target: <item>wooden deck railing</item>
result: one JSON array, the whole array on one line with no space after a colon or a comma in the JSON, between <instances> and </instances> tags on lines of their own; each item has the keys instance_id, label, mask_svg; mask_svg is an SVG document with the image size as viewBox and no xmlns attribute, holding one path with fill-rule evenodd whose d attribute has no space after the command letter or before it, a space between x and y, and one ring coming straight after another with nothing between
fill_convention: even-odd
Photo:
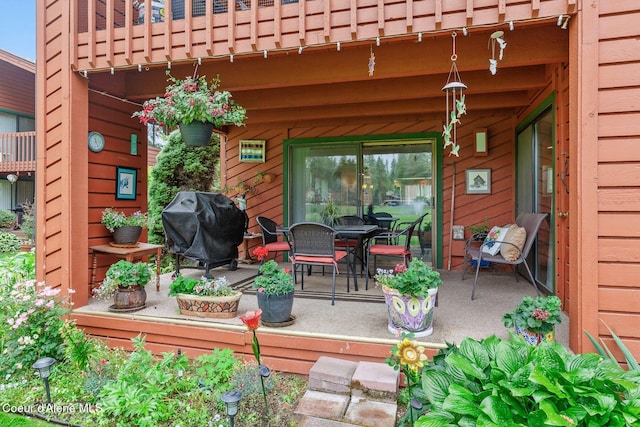
<instances>
[{"instance_id":1,"label":"wooden deck railing","mask_svg":"<svg viewBox=\"0 0 640 427\"><path fill-rule=\"evenodd\" d=\"M0 172L12 173L19 172L31 172L35 171L36 161L36 131L29 132L0 133Z\"/></svg>"},{"instance_id":2,"label":"wooden deck railing","mask_svg":"<svg viewBox=\"0 0 640 427\"><path fill-rule=\"evenodd\" d=\"M113 67L127 68L144 67L150 64L165 64L170 61L192 61L198 58L226 58L230 61L232 55L263 54L309 47L331 46L335 49L338 43L360 42L395 37L417 37L423 33L498 25L508 28L509 22L521 23L542 20L557 19L559 15L575 13L577 0L489 0L476 7L477 0L368 0L346 1L296 0L71 0L71 31L77 42L72 44L71 65L78 70L108 70Z\"/></svg>"}]
</instances>

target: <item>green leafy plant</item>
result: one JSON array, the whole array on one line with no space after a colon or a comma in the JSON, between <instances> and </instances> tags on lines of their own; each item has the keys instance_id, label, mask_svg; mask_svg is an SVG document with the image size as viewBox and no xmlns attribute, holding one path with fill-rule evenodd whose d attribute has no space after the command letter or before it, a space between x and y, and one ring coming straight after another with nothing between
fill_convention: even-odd
<instances>
[{"instance_id":1,"label":"green leafy plant","mask_svg":"<svg viewBox=\"0 0 640 427\"><path fill-rule=\"evenodd\" d=\"M36 220L35 216L34 207L32 203L26 202L23 205L24 214L20 225L20 229L25 233L25 236L29 242L33 242L35 235L35 228Z\"/></svg>"},{"instance_id":2,"label":"green leafy plant","mask_svg":"<svg viewBox=\"0 0 640 427\"><path fill-rule=\"evenodd\" d=\"M232 349L227 348L223 349L214 349L212 353L208 354L204 354L197 357L196 362L200 365L196 368L196 372L205 386L210 387L222 387L225 391L230 389L229 380L239 368L240 362L234 355Z\"/></svg>"},{"instance_id":3,"label":"green leafy plant","mask_svg":"<svg viewBox=\"0 0 640 427\"><path fill-rule=\"evenodd\" d=\"M561 300L555 296L545 296L535 297L525 296L514 310L505 314L502 319L505 327L510 328L518 327L529 331L535 334L540 334L544 335L554 330L556 324L561 323L562 319Z\"/></svg>"},{"instance_id":4,"label":"green leafy plant","mask_svg":"<svg viewBox=\"0 0 640 427\"><path fill-rule=\"evenodd\" d=\"M217 77L208 82L206 76L196 77L187 76L182 80L175 78L167 72L169 84L166 88L164 96L149 100L144 102L142 111L134 112L132 117L138 117L142 124L154 123L172 128L180 123L187 124L196 121L211 123L217 128L228 125L242 126L246 117L246 110L232 100L232 95L227 91L217 91L221 80Z\"/></svg>"},{"instance_id":5,"label":"green leafy plant","mask_svg":"<svg viewBox=\"0 0 640 427\"><path fill-rule=\"evenodd\" d=\"M640 364L629 349L620 338L607 324L605 324L616 344L622 353L624 357L629 370L632 370L640 372ZM608 358L614 362L619 364L616 358L603 340L600 338L600 342L585 330L585 333L596 349L597 352L603 357Z\"/></svg>"},{"instance_id":6,"label":"green leafy plant","mask_svg":"<svg viewBox=\"0 0 640 427\"><path fill-rule=\"evenodd\" d=\"M421 298L427 298L429 289L434 289L443 284L440 273L434 270L428 265L418 258L414 258L410 263L408 268L403 264L397 264L393 270L378 269L375 277L377 284L397 290L402 295L409 295Z\"/></svg>"},{"instance_id":7,"label":"green leafy plant","mask_svg":"<svg viewBox=\"0 0 640 427\"><path fill-rule=\"evenodd\" d=\"M150 243L165 244L165 235L162 220L162 211L173 199L179 191L197 191L212 192L219 184L219 154L220 138L218 134L214 133L209 145L189 147L184 143L180 132L176 130L163 138L166 143L157 158L157 162L150 172L148 209L149 215L149 226L148 237ZM163 260L168 260L172 257L163 257Z\"/></svg>"},{"instance_id":8,"label":"green leafy plant","mask_svg":"<svg viewBox=\"0 0 640 427\"><path fill-rule=\"evenodd\" d=\"M279 269L276 261L272 260L269 260L259 267L259 274L255 279L252 288L258 291L266 294L279 295L283 295L292 292L294 289L293 279L289 270L290 269Z\"/></svg>"},{"instance_id":9,"label":"green leafy plant","mask_svg":"<svg viewBox=\"0 0 640 427\"><path fill-rule=\"evenodd\" d=\"M93 290L95 295L102 298L110 298L118 287L126 287L138 285L142 286L146 286L149 282L151 278L151 271L149 265L143 262L131 262L125 260L121 260L111 265L107 271L106 276L100 287Z\"/></svg>"},{"instance_id":10,"label":"green leafy plant","mask_svg":"<svg viewBox=\"0 0 640 427\"><path fill-rule=\"evenodd\" d=\"M8 232L4 232L0 231L0 253L15 252L20 251L21 247L21 242L19 238L15 234Z\"/></svg>"},{"instance_id":11,"label":"green leafy plant","mask_svg":"<svg viewBox=\"0 0 640 427\"><path fill-rule=\"evenodd\" d=\"M16 215L12 212L7 210L1 209L0 210L0 228L11 228L14 226L16 219Z\"/></svg>"},{"instance_id":12,"label":"green leafy plant","mask_svg":"<svg viewBox=\"0 0 640 427\"><path fill-rule=\"evenodd\" d=\"M200 280L191 277L179 276L170 284L169 292L169 296L176 296L179 294L184 294L206 296L228 296L235 295L238 291L232 289L229 281L224 277L220 277L216 279L208 279L203 276Z\"/></svg>"},{"instance_id":13,"label":"green leafy plant","mask_svg":"<svg viewBox=\"0 0 640 427\"><path fill-rule=\"evenodd\" d=\"M490 231L489 222L489 217L485 216L483 223L474 225L468 226L468 230L473 234L482 234L482 233L486 234Z\"/></svg>"},{"instance_id":14,"label":"green leafy plant","mask_svg":"<svg viewBox=\"0 0 640 427\"><path fill-rule=\"evenodd\" d=\"M128 216L123 212L118 211L115 209L110 207L103 210L101 222L111 233L117 228L125 226L139 226L146 229L148 225L148 215L140 211L137 211Z\"/></svg>"},{"instance_id":15,"label":"green leafy plant","mask_svg":"<svg viewBox=\"0 0 640 427\"><path fill-rule=\"evenodd\" d=\"M640 377L635 373L625 371L614 363L594 353L571 354L559 343L545 342L538 346L530 346L522 338L511 335L510 340L502 340L494 336L478 341L466 337L458 346L450 345L436 356L422 371L422 387L430 411L417 420L415 427L476 426L545 426L638 426L640 401Z\"/></svg>"}]
</instances>

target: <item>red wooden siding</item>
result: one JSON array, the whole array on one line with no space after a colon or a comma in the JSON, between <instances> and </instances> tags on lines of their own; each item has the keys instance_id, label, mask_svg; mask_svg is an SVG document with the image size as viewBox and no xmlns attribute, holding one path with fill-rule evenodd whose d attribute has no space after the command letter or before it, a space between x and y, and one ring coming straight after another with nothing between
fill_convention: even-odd
<instances>
[{"instance_id":1,"label":"red wooden siding","mask_svg":"<svg viewBox=\"0 0 640 427\"><path fill-rule=\"evenodd\" d=\"M0 84L0 110L5 110L14 113L19 113L35 117L35 64L31 62L4 51L0 50Z\"/></svg>"},{"instance_id":2,"label":"red wooden siding","mask_svg":"<svg viewBox=\"0 0 640 427\"><path fill-rule=\"evenodd\" d=\"M597 173L597 224L593 224L598 234L597 252L598 268L598 309L595 315L606 323L625 340L635 354L640 355L640 285L636 271L640 261L640 233L637 226L640 214L640 153L637 147L640 140L640 92L638 88L638 71L640 67L640 54L637 23L640 19L640 4L628 0L617 2L600 2L598 14L599 89L597 93L598 119L597 152L598 156ZM599 323L597 327L601 336L610 336L605 324Z\"/></svg>"}]
</instances>

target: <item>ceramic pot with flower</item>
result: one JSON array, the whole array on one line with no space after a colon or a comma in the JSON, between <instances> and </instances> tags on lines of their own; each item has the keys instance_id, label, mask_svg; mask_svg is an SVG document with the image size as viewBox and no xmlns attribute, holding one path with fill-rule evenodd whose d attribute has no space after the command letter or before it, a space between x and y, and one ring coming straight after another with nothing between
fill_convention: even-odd
<instances>
[{"instance_id":1,"label":"ceramic pot with flower","mask_svg":"<svg viewBox=\"0 0 640 427\"><path fill-rule=\"evenodd\" d=\"M411 333L418 338L431 335L433 331L432 325L438 287L442 284L440 274L422 261L416 258L407 267L403 264L399 264L392 270L378 269L375 279L378 285L382 286L387 308L389 332L394 334L403 333Z\"/></svg>"},{"instance_id":2,"label":"ceramic pot with flower","mask_svg":"<svg viewBox=\"0 0 640 427\"><path fill-rule=\"evenodd\" d=\"M260 266L259 270L259 274L255 279L252 288L256 290L258 305L262 312L262 321L266 323L284 323L292 320L291 315L294 298L294 286L292 277L289 269L279 269L277 262L273 260L269 260Z\"/></svg>"},{"instance_id":3,"label":"ceramic pot with flower","mask_svg":"<svg viewBox=\"0 0 640 427\"><path fill-rule=\"evenodd\" d=\"M557 297L552 295L550 296L539 296L537 297L525 296L514 310L503 315L503 324L508 328L515 328L516 335L520 336L532 345L536 345L544 341L554 341L554 337L555 325L561 323L562 319L561 300Z\"/></svg>"},{"instance_id":4,"label":"ceramic pot with flower","mask_svg":"<svg viewBox=\"0 0 640 427\"><path fill-rule=\"evenodd\" d=\"M208 145L213 129L218 129L230 125L242 126L246 117L246 110L234 102L231 94L227 91L217 91L221 81L217 77L208 82L205 76L188 76L181 80L174 77L167 72L169 84L166 88L164 96L148 100L144 102L142 111L134 112L132 117L139 117L140 122L144 124L152 123L171 128L179 127L184 141L187 145Z\"/></svg>"},{"instance_id":5,"label":"ceramic pot with flower","mask_svg":"<svg viewBox=\"0 0 640 427\"><path fill-rule=\"evenodd\" d=\"M135 311L144 308L146 304L146 296L145 286L151 281L151 270L148 264L143 262L132 262L124 260L120 260L110 266L106 273L105 279L99 287L92 291L97 297L106 298L113 296L114 300L114 304L108 308L111 311L122 312Z\"/></svg>"},{"instance_id":6,"label":"ceramic pot with flower","mask_svg":"<svg viewBox=\"0 0 640 427\"><path fill-rule=\"evenodd\" d=\"M210 318L232 318L236 316L242 292L232 289L228 280L224 277L220 277L216 279L210 279L203 277L199 280L191 277L179 276L170 284L169 292L169 296L175 296L181 314L192 316Z\"/></svg>"}]
</instances>

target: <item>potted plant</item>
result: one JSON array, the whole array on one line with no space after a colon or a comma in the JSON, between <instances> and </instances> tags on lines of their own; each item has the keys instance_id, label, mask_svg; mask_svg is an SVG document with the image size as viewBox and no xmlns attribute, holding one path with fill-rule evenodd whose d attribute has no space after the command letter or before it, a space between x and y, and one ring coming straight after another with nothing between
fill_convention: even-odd
<instances>
[{"instance_id":1,"label":"potted plant","mask_svg":"<svg viewBox=\"0 0 640 427\"><path fill-rule=\"evenodd\" d=\"M524 296L514 311L504 314L502 321L506 328L515 328L516 334L522 336L525 340L531 344L538 344L543 341L553 341L555 325L561 323L562 319L561 312L561 301L557 296L540 296L536 297Z\"/></svg>"},{"instance_id":2,"label":"potted plant","mask_svg":"<svg viewBox=\"0 0 640 427\"><path fill-rule=\"evenodd\" d=\"M214 127L218 129L231 124L242 126L246 117L246 110L232 100L232 95L227 91L217 91L221 81L217 77L208 82L206 76L196 77L186 77L181 80L174 77L167 72L169 84L166 88L164 96L148 100L144 102L142 111L134 112L132 117L139 117L140 122L144 124L153 123L172 128L179 126L184 142L190 145L208 145Z\"/></svg>"},{"instance_id":3,"label":"potted plant","mask_svg":"<svg viewBox=\"0 0 640 427\"><path fill-rule=\"evenodd\" d=\"M136 211L132 214L128 215L111 207L103 209L101 222L113 235L115 244L126 246L136 245L143 229L148 228L148 214L140 211Z\"/></svg>"},{"instance_id":4,"label":"potted plant","mask_svg":"<svg viewBox=\"0 0 640 427\"><path fill-rule=\"evenodd\" d=\"M141 309L145 307L146 299L146 294L145 287L151 279L151 270L148 264L143 262L132 262L124 260L121 260L111 265L107 271L105 278L100 287L93 290L94 294L99 297L104 298L114 297L114 305L108 308L111 311L133 311Z\"/></svg>"},{"instance_id":5,"label":"potted plant","mask_svg":"<svg viewBox=\"0 0 640 427\"><path fill-rule=\"evenodd\" d=\"M408 268L403 264L399 264L392 270L377 269L377 273L375 277L377 284L382 286L388 313L388 329L392 334L403 333L412 333L417 337L429 336L432 332L433 309L436 301L438 287L443 283L440 277L440 273L436 271L416 257L411 262Z\"/></svg>"},{"instance_id":6,"label":"potted plant","mask_svg":"<svg viewBox=\"0 0 640 427\"><path fill-rule=\"evenodd\" d=\"M273 260L269 260L259 267L259 275L255 278L252 288L256 290L258 305L262 312L262 321L268 323L282 323L292 321L291 316L294 294L294 283L289 269L279 269L277 262ZM261 257L259 250L256 256Z\"/></svg>"},{"instance_id":7,"label":"potted plant","mask_svg":"<svg viewBox=\"0 0 640 427\"><path fill-rule=\"evenodd\" d=\"M330 198L320 210L319 213L324 223L327 225L333 226L336 218L340 215L338 205L334 200Z\"/></svg>"},{"instance_id":8,"label":"potted plant","mask_svg":"<svg viewBox=\"0 0 640 427\"><path fill-rule=\"evenodd\" d=\"M216 279L210 279L203 277L199 280L195 278L182 276L178 276L170 285L169 292L169 296L175 296L177 301L180 312L185 315L212 318L232 318L236 316L242 292L232 289L228 280L224 277L220 277Z\"/></svg>"}]
</instances>

